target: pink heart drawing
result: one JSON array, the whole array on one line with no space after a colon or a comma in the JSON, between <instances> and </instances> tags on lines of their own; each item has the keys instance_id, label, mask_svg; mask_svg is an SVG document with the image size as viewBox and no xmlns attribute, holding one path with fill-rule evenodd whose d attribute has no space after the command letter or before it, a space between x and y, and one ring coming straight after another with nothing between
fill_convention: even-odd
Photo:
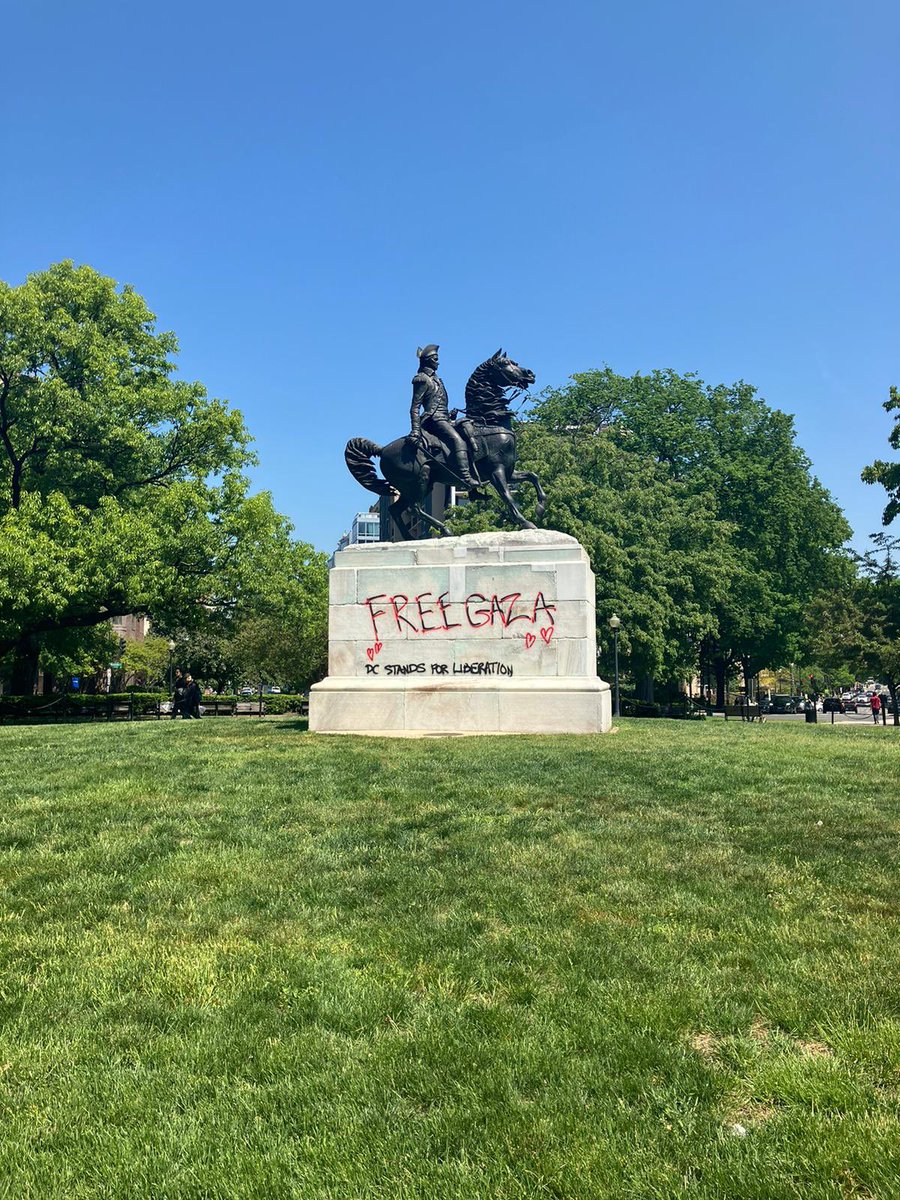
<instances>
[{"instance_id":1,"label":"pink heart drawing","mask_svg":"<svg viewBox=\"0 0 900 1200\"><path fill-rule=\"evenodd\" d=\"M540 634L545 643L549 645L554 632L554 626L540 629Z\"/></svg>"},{"instance_id":2,"label":"pink heart drawing","mask_svg":"<svg viewBox=\"0 0 900 1200\"><path fill-rule=\"evenodd\" d=\"M380 652L383 647L383 645L380 641L376 641L374 645L374 653L377 654Z\"/></svg>"},{"instance_id":3,"label":"pink heart drawing","mask_svg":"<svg viewBox=\"0 0 900 1200\"><path fill-rule=\"evenodd\" d=\"M530 632L526 632L524 640L526 649L530 649L533 644L535 643L536 639L534 634Z\"/></svg>"},{"instance_id":4,"label":"pink heart drawing","mask_svg":"<svg viewBox=\"0 0 900 1200\"><path fill-rule=\"evenodd\" d=\"M375 652L371 646L366 649L366 655L370 662L373 661Z\"/></svg>"}]
</instances>

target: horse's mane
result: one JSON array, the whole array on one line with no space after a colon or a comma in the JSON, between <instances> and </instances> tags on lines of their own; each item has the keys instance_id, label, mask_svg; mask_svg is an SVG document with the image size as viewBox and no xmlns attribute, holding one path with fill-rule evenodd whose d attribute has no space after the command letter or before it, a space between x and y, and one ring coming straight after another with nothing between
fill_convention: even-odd
<instances>
[{"instance_id":1,"label":"horse's mane","mask_svg":"<svg viewBox=\"0 0 900 1200\"><path fill-rule=\"evenodd\" d=\"M507 386L497 375L495 368L495 355L477 367L468 380L465 390L465 409L467 418L482 423L490 423L509 416L505 394Z\"/></svg>"}]
</instances>

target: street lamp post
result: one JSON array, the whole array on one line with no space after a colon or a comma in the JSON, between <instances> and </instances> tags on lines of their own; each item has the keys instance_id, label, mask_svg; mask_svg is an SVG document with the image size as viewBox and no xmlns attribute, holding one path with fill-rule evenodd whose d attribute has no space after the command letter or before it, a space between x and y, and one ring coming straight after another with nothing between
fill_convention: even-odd
<instances>
[{"instance_id":1,"label":"street lamp post","mask_svg":"<svg viewBox=\"0 0 900 1200\"><path fill-rule=\"evenodd\" d=\"M615 612L610 619L609 624L613 632L614 640L614 688L615 686L614 713L615 717L621 717L620 701L619 678L618 651L618 639L621 622Z\"/></svg>"},{"instance_id":2,"label":"street lamp post","mask_svg":"<svg viewBox=\"0 0 900 1200\"><path fill-rule=\"evenodd\" d=\"M173 695L173 655L176 648L176 644L173 640L169 640L168 644L169 658L168 668L169 688L170 695Z\"/></svg>"}]
</instances>

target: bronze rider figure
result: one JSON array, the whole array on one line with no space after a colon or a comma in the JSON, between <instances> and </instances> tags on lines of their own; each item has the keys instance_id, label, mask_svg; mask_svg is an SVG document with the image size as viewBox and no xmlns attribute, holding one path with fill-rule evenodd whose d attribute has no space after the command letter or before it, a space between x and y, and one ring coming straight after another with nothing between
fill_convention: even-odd
<instances>
[{"instance_id":1,"label":"bronze rider figure","mask_svg":"<svg viewBox=\"0 0 900 1200\"><path fill-rule=\"evenodd\" d=\"M466 489L473 490L482 484L470 460L466 442L451 419L447 392L442 380L436 374L439 363L438 346L433 343L417 350L419 361L419 370L413 378L413 395L410 413L411 421L411 431L410 438L417 447L423 444L422 429L432 432L447 450L451 469L459 478Z\"/></svg>"}]
</instances>

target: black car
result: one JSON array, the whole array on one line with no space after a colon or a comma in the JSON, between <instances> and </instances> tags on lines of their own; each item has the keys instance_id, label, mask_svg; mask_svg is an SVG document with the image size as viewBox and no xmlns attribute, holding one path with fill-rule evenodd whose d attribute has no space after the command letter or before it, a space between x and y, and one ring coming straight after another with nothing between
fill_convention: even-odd
<instances>
[{"instance_id":1,"label":"black car","mask_svg":"<svg viewBox=\"0 0 900 1200\"><path fill-rule=\"evenodd\" d=\"M845 714L846 708L844 702L840 697L826 697L823 701L823 713L833 712Z\"/></svg>"},{"instance_id":2,"label":"black car","mask_svg":"<svg viewBox=\"0 0 900 1200\"><path fill-rule=\"evenodd\" d=\"M791 695L783 694L773 694L765 704L763 711L772 714L793 714L799 711L797 699Z\"/></svg>"}]
</instances>

